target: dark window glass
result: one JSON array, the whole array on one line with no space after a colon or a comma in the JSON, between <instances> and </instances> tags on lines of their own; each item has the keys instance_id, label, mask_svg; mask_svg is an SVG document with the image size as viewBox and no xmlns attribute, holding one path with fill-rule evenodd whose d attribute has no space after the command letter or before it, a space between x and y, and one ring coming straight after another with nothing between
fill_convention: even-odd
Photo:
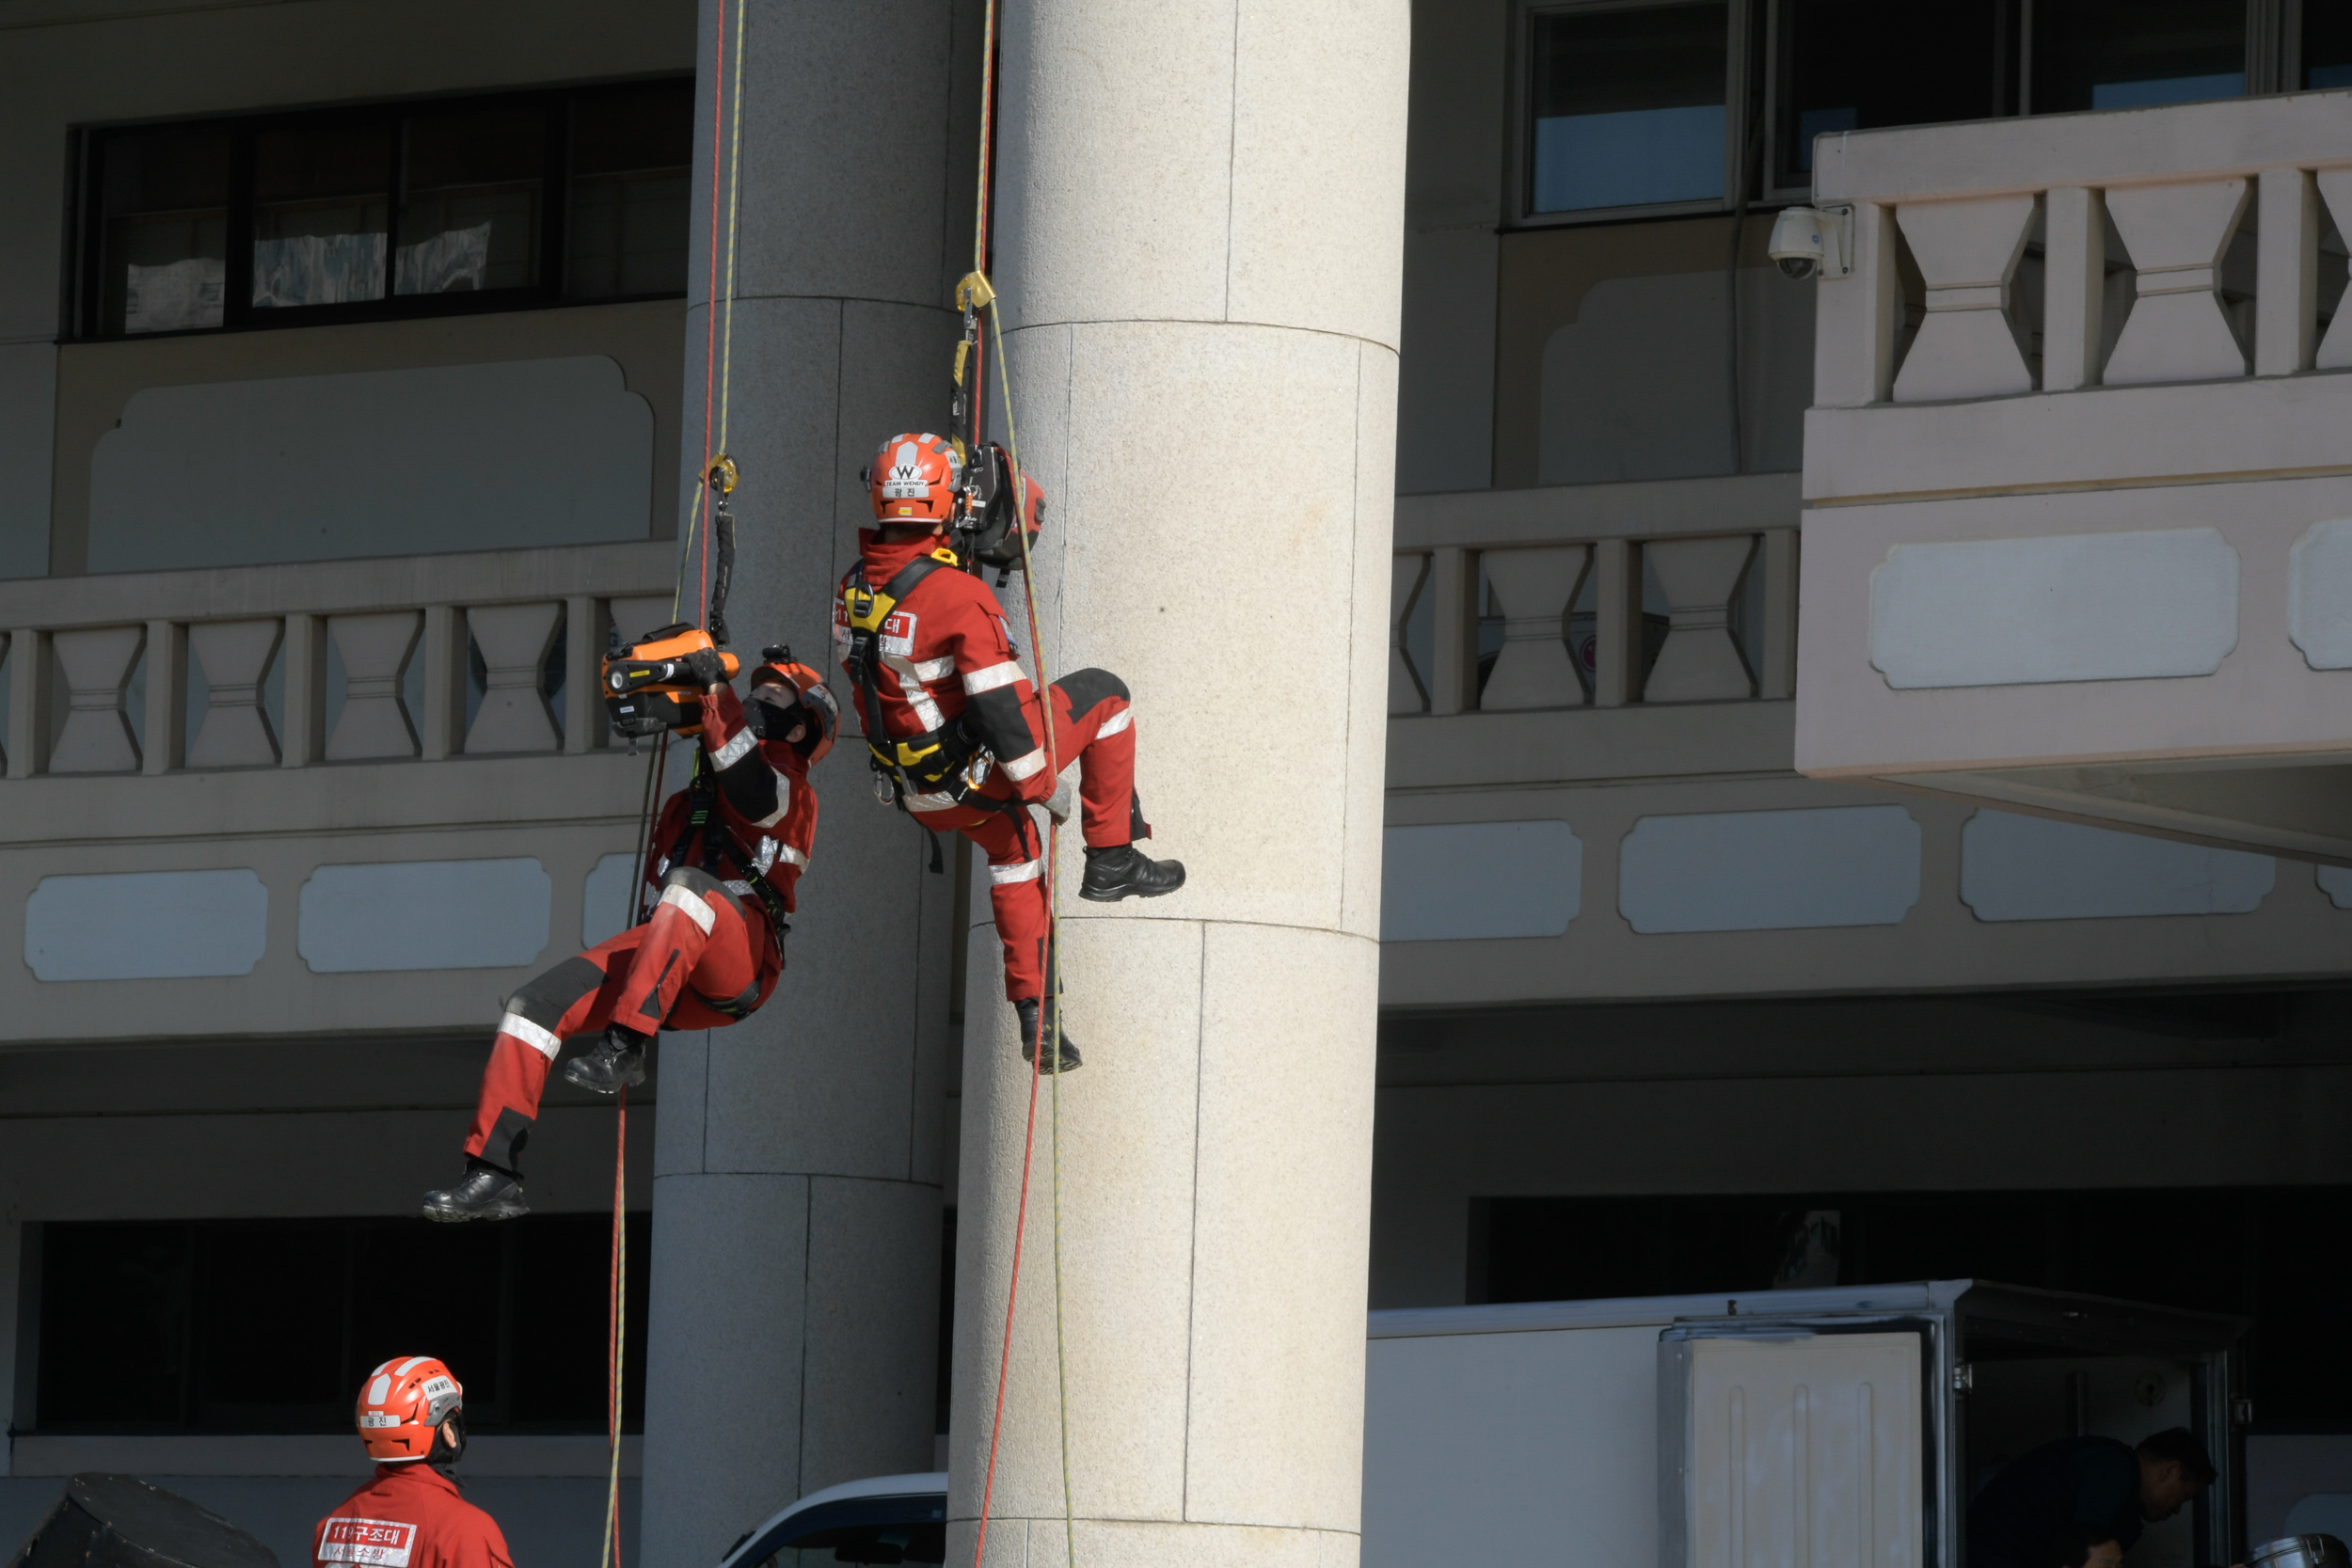
<instances>
[{"instance_id":1,"label":"dark window glass","mask_svg":"<svg viewBox=\"0 0 2352 1568\"><path fill-rule=\"evenodd\" d=\"M226 128L207 126L111 135L94 148L96 307L106 332L128 335L221 326L231 166L231 138Z\"/></svg>"},{"instance_id":2,"label":"dark window glass","mask_svg":"<svg viewBox=\"0 0 2352 1568\"><path fill-rule=\"evenodd\" d=\"M2244 1316L2254 1325L2244 1344L2247 1387L2264 1423L2352 1421L2352 1349L2336 1330L2352 1275L2335 1241L2352 1227L2352 1186L2301 1188L1572 1198L1482 1199L1472 1217L1471 1299L1502 1302L1754 1291L1779 1285L1860 1285L1968 1277Z\"/></svg>"},{"instance_id":3,"label":"dark window glass","mask_svg":"<svg viewBox=\"0 0 2352 1568\"><path fill-rule=\"evenodd\" d=\"M527 288L539 280L547 113L536 105L421 113L408 117L394 292L410 294Z\"/></svg>"},{"instance_id":4,"label":"dark window glass","mask_svg":"<svg viewBox=\"0 0 2352 1568\"><path fill-rule=\"evenodd\" d=\"M185 1225L86 1224L41 1227L42 1304L37 1382L42 1412L68 1412L70 1421L131 1432L183 1425L189 1385L188 1335L191 1236ZM27 1245L35 1244L35 1230L27 1227Z\"/></svg>"},{"instance_id":5,"label":"dark window glass","mask_svg":"<svg viewBox=\"0 0 2352 1568\"><path fill-rule=\"evenodd\" d=\"M694 86L685 79L516 93L417 104L246 117L174 127L92 131L87 138L75 329L94 337L422 315L585 300L675 295L685 292Z\"/></svg>"},{"instance_id":6,"label":"dark window glass","mask_svg":"<svg viewBox=\"0 0 2352 1568\"><path fill-rule=\"evenodd\" d=\"M392 131L389 122L332 124L308 123L263 130L253 137L253 229L250 302L257 309L380 300L385 294L385 251L392 164Z\"/></svg>"},{"instance_id":7,"label":"dark window glass","mask_svg":"<svg viewBox=\"0 0 2352 1568\"><path fill-rule=\"evenodd\" d=\"M1531 74L1530 211L1541 214L1716 198L1724 193L1728 8L1720 0L1635 8L1567 9L1536 13L1532 19Z\"/></svg>"},{"instance_id":8,"label":"dark window glass","mask_svg":"<svg viewBox=\"0 0 2352 1568\"><path fill-rule=\"evenodd\" d=\"M37 1335L37 1429L51 1432L349 1432L351 1402L366 1371L396 1355L433 1354L447 1362L464 1385L470 1430L603 1432L607 1418L606 1354L611 1229L607 1215L537 1215L497 1227L445 1227L409 1219L55 1224L26 1229L41 1281L39 1314L23 1319L23 1331ZM642 1429L648 1217L630 1216L626 1400L629 1430Z\"/></svg>"},{"instance_id":9,"label":"dark window glass","mask_svg":"<svg viewBox=\"0 0 2352 1568\"><path fill-rule=\"evenodd\" d=\"M1963 0L1956 4L1888 6L1881 0L1787 0L1782 15L1786 89L1778 131L1779 165L1776 184L1804 184L1811 173L1814 138L1821 133L1970 119L1997 116L2009 110L2009 55L2014 51L2010 0Z\"/></svg>"},{"instance_id":10,"label":"dark window glass","mask_svg":"<svg viewBox=\"0 0 2352 1568\"><path fill-rule=\"evenodd\" d=\"M2303 26L2301 45L2302 82L2298 85L2309 89L2352 87L2352 7L2336 0L2307 0L2303 8Z\"/></svg>"},{"instance_id":11,"label":"dark window glass","mask_svg":"<svg viewBox=\"0 0 2352 1568\"><path fill-rule=\"evenodd\" d=\"M570 214L565 293L575 299L681 292L685 287L693 97L691 82L580 93L573 102Z\"/></svg>"},{"instance_id":12,"label":"dark window glass","mask_svg":"<svg viewBox=\"0 0 2352 1568\"><path fill-rule=\"evenodd\" d=\"M2245 92L2246 0L2037 0L2033 8L2031 109L2037 113L2134 107L2239 96Z\"/></svg>"}]
</instances>

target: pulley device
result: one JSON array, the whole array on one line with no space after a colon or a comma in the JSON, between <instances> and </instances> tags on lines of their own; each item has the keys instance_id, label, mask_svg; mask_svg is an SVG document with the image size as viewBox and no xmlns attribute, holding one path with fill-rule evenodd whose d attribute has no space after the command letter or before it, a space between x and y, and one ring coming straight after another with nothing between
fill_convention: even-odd
<instances>
[{"instance_id":1,"label":"pulley device","mask_svg":"<svg viewBox=\"0 0 2352 1568\"><path fill-rule=\"evenodd\" d=\"M1015 464L1004 446L977 439L981 400L979 385L980 311L995 299L985 275L975 271L960 281L955 293L964 327L954 359L949 440L961 466L961 483L950 530L954 548L968 571L995 567L1001 588L1012 568L1025 563L1025 544L1034 546L1042 526L1047 499L1037 481Z\"/></svg>"}]
</instances>

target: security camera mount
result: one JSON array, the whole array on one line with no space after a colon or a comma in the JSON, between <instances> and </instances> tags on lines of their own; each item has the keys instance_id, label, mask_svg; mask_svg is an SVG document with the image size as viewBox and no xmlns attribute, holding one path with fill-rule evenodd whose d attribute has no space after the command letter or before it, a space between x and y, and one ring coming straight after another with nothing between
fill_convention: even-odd
<instances>
[{"instance_id":1,"label":"security camera mount","mask_svg":"<svg viewBox=\"0 0 2352 1568\"><path fill-rule=\"evenodd\" d=\"M1849 204L1823 207L1793 206L1784 210L1777 218L1767 248L1772 259L1792 278L1839 279L1851 274L1853 208Z\"/></svg>"}]
</instances>

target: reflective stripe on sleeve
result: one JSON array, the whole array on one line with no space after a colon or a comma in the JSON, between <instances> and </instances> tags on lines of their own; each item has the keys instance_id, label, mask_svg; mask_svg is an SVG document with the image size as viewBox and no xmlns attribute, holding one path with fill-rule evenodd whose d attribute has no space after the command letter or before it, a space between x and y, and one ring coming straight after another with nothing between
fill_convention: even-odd
<instances>
[{"instance_id":1,"label":"reflective stripe on sleeve","mask_svg":"<svg viewBox=\"0 0 2352 1568\"><path fill-rule=\"evenodd\" d=\"M1001 764L1008 775L1015 781L1025 781L1043 768L1046 763L1045 752L1040 748L1023 756Z\"/></svg>"},{"instance_id":2,"label":"reflective stripe on sleeve","mask_svg":"<svg viewBox=\"0 0 2352 1568\"><path fill-rule=\"evenodd\" d=\"M952 657L943 656L930 659L912 662L909 667L917 677L927 682L943 678L954 672L954 662Z\"/></svg>"},{"instance_id":3,"label":"reflective stripe on sleeve","mask_svg":"<svg viewBox=\"0 0 2352 1568\"><path fill-rule=\"evenodd\" d=\"M790 807L790 783L787 777L780 772L774 772L778 804L773 812L756 820L753 825L763 830L774 827L782 821Z\"/></svg>"},{"instance_id":4,"label":"reflective stripe on sleeve","mask_svg":"<svg viewBox=\"0 0 2352 1568\"><path fill-rule=\"evenodd\" d=\"M510 1011L504 1015L498 1027L498 1033L511 1036L534 1048L550 1060L555 1058L561 1049L561 1040L557 1036L517 1013Z\"/></svg>"},{"instance_id":5,"label":"reflective stripe on sleeve","mask_svg":"<svg viewBox=\"0 0 2352 1568\"><path fill-rule=\"evenodd\" d=\"M1131 726L1133 719L1133 708L1125 708L1104 722L1097 732L1098 738L1110 736L1125 731Z\"/></svg>"},{"instance_id":6,"label":"reflective stripe on sleeve","mask_svg":"<svg viewBox=\"0 0 2352 1568\"><path fill-rule=\"evenodd\" d=\"M998 885L1011 884L1036 880L1041 876L1041 861L1031 860L1013 865L990 865L989 870L992 883Z\"/></svg>"},{"instance_id":7,"label":"reflective stripe on sleeve","mask_svg":"<svg viewBox=\"0 0 2352 1568\"><path fill-rule=\"evenodd\" d=\"M808 867L809 860L807 855L788 845L776 843L776 858L804 870Z\"/></svg>"},{"instance_id":8,"label":"reflective stripe on sleeve","mask_svg":"<svg viewBox=\"0 0 2352 1568\"><path fill-rule=\"evenodd\" d=\"M689 889L675 884L665 888L660 900L661 904L675 906L684 911L707 936L712 931L715 922L715 912L705 900Z\"/></svg>"},{"instance_id":9,"label":"reflective stripe on sleeve","mask_svg":"<svg viewBox=\"0 0 2352 1568\"><path fill-rule=\"evenodd\" d=\"M964 690L972 695L1011 685L1024 678L1024 672L1016 662L1006 661L963 674L961 678Z\"/></svg>"},{"instance_id":10,"label":"reflective stripe on sleeve","mask_svg":"<svg viewBox=\"0 0 2352 1568\"><path fill-rule=\"evenodd\" d=\"M711 754L716 768L724 769L739 762L755 747L758 739L747 726Z\"/></svg>"}]
</instances>

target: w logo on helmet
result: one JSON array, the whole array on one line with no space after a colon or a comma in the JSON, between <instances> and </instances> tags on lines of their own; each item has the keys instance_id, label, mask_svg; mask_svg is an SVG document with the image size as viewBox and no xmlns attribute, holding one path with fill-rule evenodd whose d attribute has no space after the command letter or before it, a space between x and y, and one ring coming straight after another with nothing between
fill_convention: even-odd
<instances>
[{"instance_id":1,"label":"w logo on helmet","mask_svg":"<svg viewBox=\"0 0 2352 1568\"><path fill-rule=\"evenodd\" d=\"M882 445L868 469L871 499L877 517L883 520L944 521L948 517L961 465L952 448L934 435L909 433L892 437Z\"/></svg>"}]
</instances>

